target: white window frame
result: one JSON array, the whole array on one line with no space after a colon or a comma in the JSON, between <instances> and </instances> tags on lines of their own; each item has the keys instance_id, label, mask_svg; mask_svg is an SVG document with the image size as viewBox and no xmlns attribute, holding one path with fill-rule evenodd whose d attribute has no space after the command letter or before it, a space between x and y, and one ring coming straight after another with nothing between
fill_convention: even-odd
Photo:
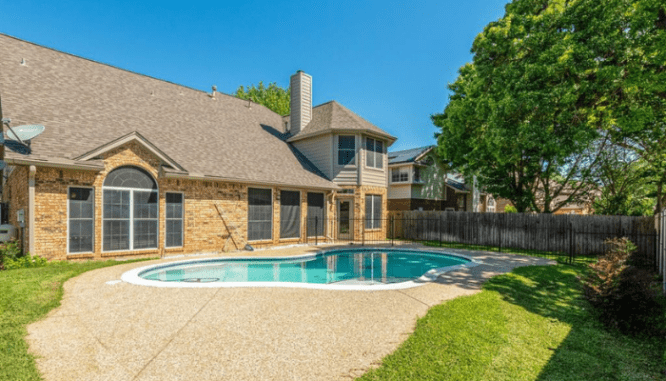
<instances>
[{"instance_id":1,"label":"white window frame","mask_svg":"<svg viewBox=\"0 0 666 381\"><path fill-rule=\"evenodd\" d=\"M95 230L96 216L95 209L96 199L95 188L91 186L77 186L71 185L67 187L67 222L66 220L67 227L67 255L78 255L91 254L95 252ZM86 252L81 252L71 253L70 250L70 188L89 189L93 189L93 234L92 251Z\"/></svg>"},{"instance_id":2,"label":"white window frame","mask_svg":"<svg viewBox=\"0 0 666 381\"><path fill-rule=\"evenodd\" d=\"M183 192L171 191L167 191L169 192L165 192L165 223L164 221L165 227L164 242L165 248L180 248L184 247L185 237L185 193ZM167 246L167 220L178 220L174 218L169 219L166 212L167 204L167 194L178 194L182 195L181 212L181 216L180 220L182 221L181 228L181 246ZM158 204L159 206L159 199Z\"/></svg>"},{"instance_id":3,"label":"white window frame","mask_svg":"<svg viewBox=\"0 0 666 381\"><path fill-rule=\"evenodd\" d=\"M383 196L376 194L365 194L366 201L365 210L365 215L367 216L367 211L368 205L367 201L367 197L370 196L371 200L370 206L371 204L370 217L370 227L365 227L365 231L372 230L382 230L382 222L383 218L379 218L379 226L375 228L374 207L375 203L373 198L378 197L381 202L381 209L383 209L383 200ZM367 222L367 217L364 223L364 227ZM383 216L383 210L382 211Z\"/></svg>"},{"instance_id":4,"label":"white window frame","mask_svg":"<svg viewBox=\"0 0 666 381\"><path fill-rule=\"evenodd\" d=\"M391 168L391 183L397 183L395 184L402 183L408 183L409 181L409 169L406 167L399 167L395 168ZM398 170L398 181L395 181L393 177L393 171L396 171L394 170ZM406 177L404 180L402 179L404 174Z\"/></svg>"},{"instance_id":5,"label":"white window frame","mask_svg":"<svg viewBox=\"0 0 666 381\"><path fill-rule=\"evenodd\" d=\"M275 213L275 198L274 189L270 188L250 186L248 187L247 206L248 210L247 215L247 227L248 243L251 242L255 243L258 242L272 242L274 237L275 221L274 215ZM249 240L249 224L250 223L249 216L249 206L250 208L249 199L249 189L255 189L270 190L271 192L271 236L269 239Z\"/></svg>"},{"instance_id":6,"label":"white window frame","mask_svg":"<svg viewBox=\"0 0 666 381\"><path fill-rule=\"evenodd\" d=\"M386 146L385 142L376 138L366 137L365 139L365 143L364 147L366 160L365 161L365 167L374 169L379 170L384 170L385 166L383 161L384 153ZM369 139L373 141L373 149L372 149L374 165L368 165L367 154L368 156L368 143ZM377 142L382 142L382 151L378 153L375 149ZM381 163L381 167L377 167L378 157Z\"/></svg>"},{"instance_id":7,"label":"white window frame","mask_svg":"<svg viewBox=\"0 0 666 381\"><path fill-rule=\"evenodd\" d=\"M136 252L153 251L159 249L159 229L160 213L159 202L160 204L159 195L159 189L151 190L143 188L128 188L124 187L102 186L102 253L119 252L124 252L131 251ZM129 219L130 223L129 230L129 249L108 250L104 250L104 223L105 219L104 214L105 209L104 196L104 190L129 191L130 193L130 206L129 204L130 212ZM157 193L157 225L156 229L157 235L157 247L151 248L134 249L134 191L148 192ZM158 186L156 182L156 186Z\"/></svg>"}]
</instances>

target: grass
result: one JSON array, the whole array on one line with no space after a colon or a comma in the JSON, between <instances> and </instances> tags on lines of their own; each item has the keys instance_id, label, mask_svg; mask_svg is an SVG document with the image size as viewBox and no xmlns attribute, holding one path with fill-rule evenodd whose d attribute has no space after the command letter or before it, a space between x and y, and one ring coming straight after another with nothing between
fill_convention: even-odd
<instances>
[{"instance_id":1,"label":"grass","mask_svg":"<svg viewBox=\"0 0 666 381\"><path fill-rule=\"evenodd\" d=\"M88 262L54 262L44 267L0 271L0 380L42 380L36 367L34 356L28 353L28 346L24 339L27 334L26 326L42 318L51 310L59 305L63 294L63 283L67 280L84 272L91 270L131 262L129 261L92 261Z\"/></svg>"},{"instance_id":2,"label":"grass","mask_svg":"<svg viewBox=\"0 0 666 381\"><path fill-rule=\"evenodd\" d=\"M485 284L482 292L471 296L458 298L432 308L424 317L418 320L415 331L395 352L383 359L380 367L365 374L359 380L499 380L663 380L666 367L664 355L665 343L656 339L628 337L607 329L599 323L583 295L579 278L586 270L585 265L554 265L516 268L513 272L492 278Z\"/></svg>"}]
</instances>

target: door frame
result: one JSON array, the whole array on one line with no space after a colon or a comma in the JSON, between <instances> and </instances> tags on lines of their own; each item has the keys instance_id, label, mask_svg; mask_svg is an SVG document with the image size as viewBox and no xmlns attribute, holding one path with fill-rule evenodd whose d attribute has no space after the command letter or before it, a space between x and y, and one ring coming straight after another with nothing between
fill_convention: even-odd
<instances>
[{"instance_id":1,"label":"door frame","mask_svg":"<svg viewBox=\"0 0 666 381\"><path fill-rule=\"evenodd\" d=\"M354 227L354 198L340 198L336 200L336 223L337 221L336 235L338 239L345 239L349 240L353 239ZM341 220L340 207L343 202L349 203L349 231L344 234L340 232L341 223L340 225Z\"/></svg>"}]
</instances>

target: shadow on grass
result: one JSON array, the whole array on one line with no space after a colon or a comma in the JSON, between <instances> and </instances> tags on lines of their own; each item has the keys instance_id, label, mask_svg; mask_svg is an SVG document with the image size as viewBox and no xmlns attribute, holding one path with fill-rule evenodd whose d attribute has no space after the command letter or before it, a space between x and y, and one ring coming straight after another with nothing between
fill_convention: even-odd
<instances>
[{"instance_id":1,"label":"shadow on grass","mask_svg":"<svg viewBox=\"0 0 666 381\"><path fill-rule=\"evenodd\" d=\"M627 337L617 332L609 331L596 320L589 304L584 298L578 277L585 273L585 268L580 265L575 266L554 266L558 270L553 272L553 267L528 267L515 269L513 273L491 279L484 286L485 290L498 292L503 300L523 308L532 313L565 323L571 327L567 337L555 348L550 348L554 354L541 370L537 380L651 380L664 379L661 373L666 367L660 358L663 350L663 343L652 339Z\"/></svg>"}]
</instances>

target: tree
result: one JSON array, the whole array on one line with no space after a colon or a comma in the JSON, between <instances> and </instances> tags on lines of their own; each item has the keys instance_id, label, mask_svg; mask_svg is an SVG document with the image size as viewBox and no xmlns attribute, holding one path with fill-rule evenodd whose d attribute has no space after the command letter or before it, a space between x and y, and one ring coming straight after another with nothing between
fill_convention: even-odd
<instances>
[{"instance_id":1,"label":"tree","mask_svg":"<svg viewBox=\"0 0 666 381\"><path fill-rule=\"evenodd\" d=\"M576 78L567 74L569 70L567 59L570 49L570 41L566 37L571 31L561 28L560 22L566 9L565 1L545 2L541 0L517 0L507 5L505 17L496 22L490 23L475 40L472 49L474 55L473 62L461 68L459 78L448 88L453 92L443 114L433 115L433 122L442 130L437 135L439 153L466 175L476 174L480 184L489 192L512 201L519 213L529 210L548 213L555 211L574 199L588 188L589 167L595 162L593 144L599 137L597 130L589 126L575 111L576 91ZM567 196L558 198L566 190Z\"/></svg>"},{"instance_id":2,"label":"tree","mask_svg":"<svg viewBox=\"0 0 666 381\"><path fill-rule=\"evenodd\" d=\"M444 113L433 116L433 122L443 130L437 135L440 153L463 171L477 174L480 182L491 192L512 201L519 211L531 210L551 212L584 193L592 184L590 180L604 147L611 143L626 144L659 173L658 201L664 198L662 189L666 175L665 109L666 103L665 37L666 11L659 0L516 0L506 6L506 15L497 22L490 23L475 40L472 48L473 62L462 68L457 81L449 86L452 94ZM566 189L573 190L568 196L550 208L548 204ZM536 191L542 193L543 202L537 201Z\"/></svg>"},{"instance_id":3,"label":"tree","mask_svg":"<svg viewBox=\"0 0 666 381\"><path fill-rule=\"evenodd\" d=\"M233 95L241 99L250 100L264 106L281 115L288 115L290 112L290 88L284 89L280 87L274 82L269 84L267 87L260 81L258 85L259 86L251 85L246 89L242 86L239 87Z\"/></svg>"},{"instance_id":4,"label":"tree","mask_svg":"<svg viewBox=\"0 0 666 381\"><path fill-rule=\"evenodd\" d=\"M653 213L656 201L654 197L655 190L653 174L646 162L632 151L625 148L620 145L611 145L604 150L597 165L594 177L601 189L600 196L594 201L593 206L595 214L608 215L622 215L647 216Z\"/></svg>"}]
</instances>

